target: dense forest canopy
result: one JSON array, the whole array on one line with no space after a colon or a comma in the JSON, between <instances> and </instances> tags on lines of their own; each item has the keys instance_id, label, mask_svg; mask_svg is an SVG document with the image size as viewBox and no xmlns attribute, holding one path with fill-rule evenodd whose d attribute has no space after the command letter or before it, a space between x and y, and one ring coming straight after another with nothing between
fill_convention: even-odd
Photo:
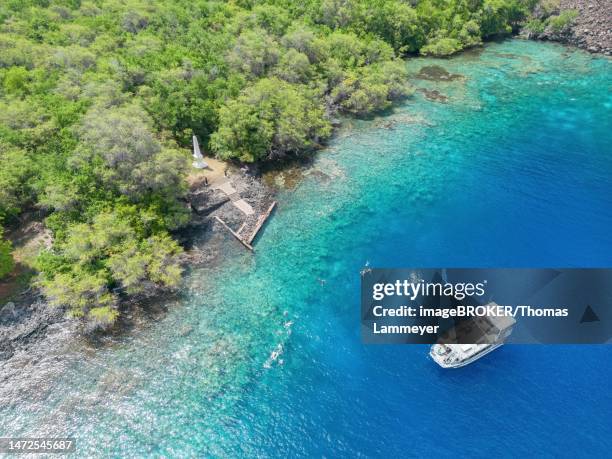
<instances>
[{"instance_id":1,"label":"dense forest canopy","mask_svg":"<svg viewBox=\"0 0 612 459\"><path fill-rule=\"evenodd\" d=\"M120 295L141 292L148 284L175 287L180 280L179 248L170 233L188 221L185 179L191 134L198 135L203 145L220 158L251 162L311 151L332 134L330 119L337 111L358 116L387 108L393 100L411 95L401 57L411 54L445 56L482 42L487 37L511 33L526 16L533 0L309 0L305 1L93 0L4 0L0 5L0 224L13 227L21 213L34 209L43 210L54 239L53 247L29 262L40 274L35 281L52 302L69 306L71 312L100 324L113 322ZM0 239L0 276L11 270L10 245Z\"/></svg>"}]
</instances>

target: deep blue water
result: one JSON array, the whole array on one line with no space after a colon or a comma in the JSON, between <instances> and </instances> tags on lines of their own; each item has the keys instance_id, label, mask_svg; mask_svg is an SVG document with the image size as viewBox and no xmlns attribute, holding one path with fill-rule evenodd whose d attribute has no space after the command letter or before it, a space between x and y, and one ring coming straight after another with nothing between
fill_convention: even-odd
<instances>
[{"instance_id":1,"label":"deep blue water","mask_svg":"<svg viewBox=\"0 0 612 459\"><path fill-rule=\"evenodd\" d=\"M578 346L508 345L461 370L443 371L428 358L425 346L364 346L359 339L359 271L367 261L375 267L450 266L533 267L612 266L612 69L610 61L556 45L512 40L448 60L411 59L407 64L415 87L435 89L448 97L447 103L430 101L420 92L386 116L367 121L350 121L308 170L295 189L281 191L278 210L258 242L255 257L230 244L223 269L201 269L189 275L184 299L155 323L97 351L64 350L52 360L28 363L28 383L19 371L2 385L1 398L14 400L0 409L2 432L76 434L82 452L94 455L118 455L310 457L399 456L475 457L608 457L612 448L612 346ZM460 77L447 82L416 79L421 68L435 64Z\"/></svg>"}]
</instances>

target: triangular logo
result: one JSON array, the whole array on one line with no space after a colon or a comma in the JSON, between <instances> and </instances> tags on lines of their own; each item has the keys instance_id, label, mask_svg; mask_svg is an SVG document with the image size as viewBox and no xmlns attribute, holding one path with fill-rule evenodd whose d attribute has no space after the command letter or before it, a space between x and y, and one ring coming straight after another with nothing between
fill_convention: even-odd
<instances>
[{"instance_id":1,"label":"triangular logo","mask_svg":"<svg viewBox=\"0 0 612 459\"><path fill-rule=\"evenodd\" d=\"M580 323L595 322L601 321L597 315L591 307L590 305L587 305L580 321Z\"/></svg>"}]
</instances>

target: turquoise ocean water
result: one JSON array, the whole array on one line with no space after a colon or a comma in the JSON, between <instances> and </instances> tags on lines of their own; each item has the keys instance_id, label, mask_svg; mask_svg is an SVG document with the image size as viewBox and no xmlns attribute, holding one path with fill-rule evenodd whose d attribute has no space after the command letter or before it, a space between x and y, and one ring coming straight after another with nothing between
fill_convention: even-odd
<instances>
[{"instance_id":1,"label":"turquoise ocean water","mask_svg":"<svg viewBox=\"0 0 612 459\"><path fill-rule=\"evenodd\" d=\"M39 362L5 367L0 392L0 436L42 434L75 435L81 456L151 455L186 457L356 457L422 456L455 457L606 457L612 449L612 346L506 346L463 370L442 371L428 358L425 346L363 346L359 334L359 272L366 262L375 267L448 266L499 267L612 266L612 62L557 45L514 40L500 43L448 60L412 59L407 63L414 85L449 97L446 103L429 101L421 91L386 116L347 123L294 189L280 191L278 211L257 243L255 256L231 243L222 269L198 269L187 277L183 299L148 324L96 350L64 349ZM452 76L441 82L430 79L441 71L441 67Z\"/></svg>"}]
</instances>

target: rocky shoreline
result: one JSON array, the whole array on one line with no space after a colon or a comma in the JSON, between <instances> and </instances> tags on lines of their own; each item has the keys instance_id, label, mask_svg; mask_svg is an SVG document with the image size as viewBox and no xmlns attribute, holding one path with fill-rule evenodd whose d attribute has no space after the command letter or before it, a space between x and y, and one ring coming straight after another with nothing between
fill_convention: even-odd
<instances>
[{"instance_id":1,"label":"rocky shoreline","mask_svg":"<svg viewBox=\"0 0 612 459\"><path fill-rule=\"evenodd\" d=\"M250 205L254 212L252 215L247 216L234 204L234 200L218 188L208 185L200 180L191 186L188 196L188 200L192 209L192 218L189 224L177 234L179 242L186 248L185 261L191 266L214 263L220 256L220 252L228 241L235 242L232 238L228 238L228 232L218 222L215 217L220 218L235 231L242 228L242 234L249 234L257 223L257 217L266 211L274 199L274 191L264 184L258 169L254 167L234 168L228 175L227 181L235 191L237 196Z\"/></svg>"},{"instance_id":2,"label":"rocky shoreline","mask_svg":"<svg viewBox=\"0 0 612 459\"><path fill-rule=\"evenodd\" d=\"M244 230L248 231L256 222L256 218L248 218L233 204L231 199L218 189L208 185L202 180L191 185L187 198L192 210L192 218L189 224L175 235L185 249L182 261L185 267L211 266L222 262L226 245L237 243L227 231L216 221L215 217L222 218L230 227L237 229L245 222ZM13 296L9 301L0 305L0 361L7 360L16 354L26 350L45 339L51 339L55 336L65 338L71 335L80 338L84 332L95 338L84 326L80 320L67 318L63 309L50 306L37 289L32 288ZM263 213L274 199L274 191L264 184L257 169L235 168L228 173L227 179L245 201L249 203L255 212L255 217ZM127 324L132 322L134 305L151 303L153 298L163 293L153 288L148 290L146 295L135 298L129 298L120 306L123 312L122 317L116 327L118 330L129 328ZM161 295L166 301L168 295Z\"/></svg>"},{"instance_id":3,"label":"rocky shoreline","mask_svg":"<svg viewBox=\"0 0 612 459\"><path fill-rule=\"evenodd\" d=\"M554 27L550 24L539 31L529 30L527 26L520 34L530 39L555 41L564 44L575 46L589 52L612 56L612 3L608 0L559 0L558 5L548 10L543 2L535 8L533 15L535 20L544 21L553 16L577 12L577 16L566 25L561 27Z\"/></svg>"}]
</instances>

